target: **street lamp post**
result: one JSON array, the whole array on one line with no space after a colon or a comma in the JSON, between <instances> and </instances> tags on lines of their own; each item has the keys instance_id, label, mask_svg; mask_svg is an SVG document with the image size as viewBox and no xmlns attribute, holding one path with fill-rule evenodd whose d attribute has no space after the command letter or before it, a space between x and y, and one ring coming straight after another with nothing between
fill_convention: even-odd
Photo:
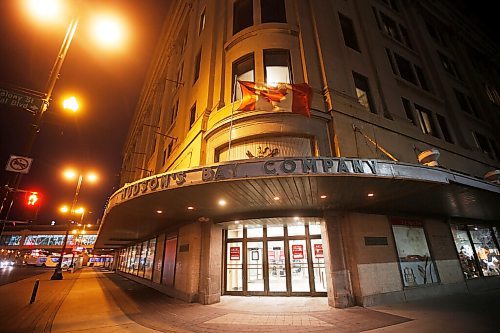
<instances>
[{"instance_id":1,"label":"street lamp post","mask_svg":"<svg viewBox=\"0 0 500 333\"><path fill-rule=\"evenodd\" d=\"M69 234L69 230L71 223L69 218L68 220L63 245L59 259L54 272L50 280L63 280L62 269L62 263L67 244ZM83 174L79 174L77 185L73 199L69 212L71 214L75 213L75 207L78 200L80 189L82 185L83 179ZM70 170L65 172L65 177L70 179L76 176L75 172ZM88 180L92 182L96 180L96 176L93 174L88 174ZM83 219L83 212L82 217Z\"/></svg>"}]
</instances>

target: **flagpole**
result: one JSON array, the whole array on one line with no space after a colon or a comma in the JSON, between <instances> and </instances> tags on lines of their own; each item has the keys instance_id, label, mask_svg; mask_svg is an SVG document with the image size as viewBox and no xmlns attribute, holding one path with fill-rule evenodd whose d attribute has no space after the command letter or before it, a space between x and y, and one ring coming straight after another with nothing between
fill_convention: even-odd
<instances>
[{"instance_id":1,"label":"flagpole","mask_svg":"<svg viewBox=\"0 0 500 333\"><path fill-rule=\"evenodd\" d=\"M236 95L236 89L237 79L237 75L235 75L234 78L234 82L232 100L232 108L230 122L229 136L228 149L228 159L227 159L229 162L231 155L231 150L232 132L233 122L234 106Z\"/></svg>"}]
</instances>

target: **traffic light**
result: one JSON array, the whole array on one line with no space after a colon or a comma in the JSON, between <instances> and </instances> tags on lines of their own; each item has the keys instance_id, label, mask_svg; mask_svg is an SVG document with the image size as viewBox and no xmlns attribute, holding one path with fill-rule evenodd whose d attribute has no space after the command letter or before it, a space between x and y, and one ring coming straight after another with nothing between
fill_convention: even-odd
<instances>
[{"instance_id":1,"label":"traffic light","mask_svg":"<svg viewBox=\"0 0 500 333\"><path fill-rule=\"evenodd\" d=\"M26 196L25 194L26 199L25 201L27 206L29 207L33 207L34 208L39 206L40 198L38 192L26 192Z\"/></svg>"}]
</instances>

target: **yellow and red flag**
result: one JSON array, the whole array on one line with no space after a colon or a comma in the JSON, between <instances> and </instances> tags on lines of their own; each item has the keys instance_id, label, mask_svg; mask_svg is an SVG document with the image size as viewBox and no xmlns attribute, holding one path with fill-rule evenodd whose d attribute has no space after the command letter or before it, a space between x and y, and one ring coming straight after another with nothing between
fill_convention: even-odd
<instances>
[{"instance_id":1,"label":"yellow and red flag","mask_svg":"<svg viewBox=\"0 0 500 333\"><path fill-rule=\"evenodd\" d=\"M290 112L304 115L310 117L311 113L312 89L307 83L296 84L278 83L275 87L248 81L238 81L242 91L242 99L240 105L236 110L243 111L262 110L266 111L285 112Z\"/></svg>"}]
</instances>

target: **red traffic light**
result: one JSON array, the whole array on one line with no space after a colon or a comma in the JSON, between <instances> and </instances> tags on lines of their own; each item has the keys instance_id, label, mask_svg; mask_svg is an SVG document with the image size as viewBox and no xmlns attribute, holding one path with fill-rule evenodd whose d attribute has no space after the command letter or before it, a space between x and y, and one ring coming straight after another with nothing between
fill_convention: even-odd
<instances>
[{"instance_id":1,"label":"red traffic light","mask_svg":"<svg viewBox=\"0 0 500 333\"><path fill-rule=\"evenodd\" d=\"M34 207L39 205L40 198L38 192L27 192L26 195L26 205Z\"/></svg>"}]
</instances>

